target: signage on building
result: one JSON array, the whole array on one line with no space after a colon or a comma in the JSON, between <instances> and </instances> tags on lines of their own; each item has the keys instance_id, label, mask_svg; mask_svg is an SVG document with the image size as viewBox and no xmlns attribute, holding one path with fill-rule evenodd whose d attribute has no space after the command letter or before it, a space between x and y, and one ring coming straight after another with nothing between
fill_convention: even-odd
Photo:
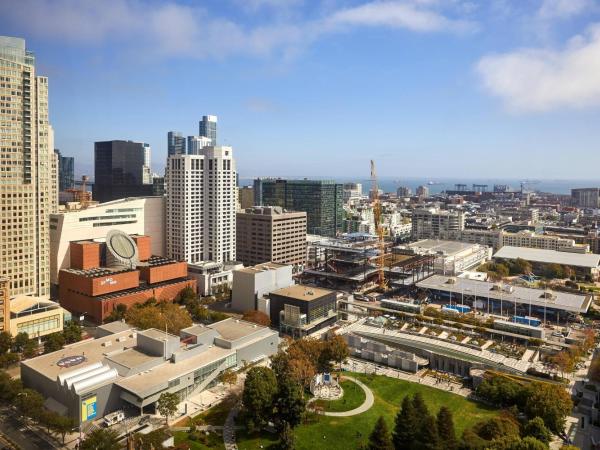
<instances>
[{"instance_id":1,"label":"signage on building","mask_svg":"<svg viewBox=\"0 0 600 450\"><path fill-rule=\"evenodd\" d=\"M101 281L100 284L102 286L107 285L105 284L112 285L116 285L117 283L118 282L111 277L107 277L107 278Z\"/></svg>"},{"instance_id":2,"label":"signage on building","mask_svg":"<svg viewBox=\"0 0 600 450\"><path fill-rule=\"evenodd\" d=\"M94 396L89 398L82 401L81 408L81 417L82 423L92 419L96 418L97 414L97 398L98 397Z\"/></svg>"},{"instance_id":3,"label":"signage on building","mask_svg":"<svg viewBox=\"0 0 600 450\"><path fill-rule=\"evenodd\" d=\"M66 368L74 366L80 364L85 361L86 361L86 357L82 355L73 355L75 356L71 356L60 359L57 363L57 366L64 368Z\"/></svg>"}]
</instances>

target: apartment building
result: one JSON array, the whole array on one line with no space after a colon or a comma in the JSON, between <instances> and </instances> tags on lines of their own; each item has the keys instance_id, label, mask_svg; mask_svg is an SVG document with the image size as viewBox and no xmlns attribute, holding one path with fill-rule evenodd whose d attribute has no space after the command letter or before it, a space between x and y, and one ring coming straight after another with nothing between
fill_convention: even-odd
<instances>
[{"instance_id":1,"label":"apartment building","mask_svg":"<svg viewBox=\"0 0 600 450\"><path fill-rule=\"evenodd\" d=\"M491 247L496 251L505 246L532 248L565 252L578 253L585 253L589 251L589 245L577 244L575 240L554 235L538 234L531 231L525 230L515 233L511 233L501 230L464 230L459 233L452 234L452 238L462 242L485 245Z\"/></svg>"},{"instance_id":2,"label":"apartment building","mask_svg":"<svg viewBox=\"0 0 600 450\"><path fill-rule=\"evenodd\" d=\"M412 214L412 237L415 239L443 239L447 238L453 234L464 230L465 222L464 212L460 211L441 210L438 208L424 208L420 209L415 209Z\"/></svg>"},{"instance_id":3,"label":"apartment building","mask_svg":"<svg viewBox=\"0 0 600 450\"><path fill-rule=\"evenodd\" d=\"M237 203L236 166L232 147L222 147L203 147L196 155L172 155L168 158L166 177L166 252L168 257L193 263L205 261L224 262L236 260L236 207Z\"/></svg>"},{"instance_id":4,"label":"apartment building","mask_svg":"<svg viewBox=\"0 0 600 450\"><path fill-rule=\"evenodd\" d=\"M583 208L596 209L600 208L600 188L581 188L577 189L571 189L571 197L574 205Z\"/></svg>"},{"instance_id":5,"label":"apartment building","mask_svg":"<svg viewBox=\"0 0 600 450\"><path fill-rule=\"evenodd\" d=\"M237 236L236 245L237 259L247 265L254 265L267 262L292 265L297 270L301 270L306 261L307 251L306 235L307 231L307 212L289 212L280 207L253 207L237 213Z\"/></svg>"},{"instance_id":6,"label":"apartment building","mask_svg":"<svg viewBox=\"0 0 600 450\"><path fill-rule=\"evenodd\" d=\"M51 213L56 212L58 201L58 187L57 158L54 152L53 134L48 115L48 78L36 75L35 55L28 50L24 39L0 36L0 102L1 110L0 145L2 156L0 160L0 217L2 224L0 231L0 277L8 278L12 295L31 294L47 298L50 293L50 255L49 218Z\"/></svg>"}]
</instances>

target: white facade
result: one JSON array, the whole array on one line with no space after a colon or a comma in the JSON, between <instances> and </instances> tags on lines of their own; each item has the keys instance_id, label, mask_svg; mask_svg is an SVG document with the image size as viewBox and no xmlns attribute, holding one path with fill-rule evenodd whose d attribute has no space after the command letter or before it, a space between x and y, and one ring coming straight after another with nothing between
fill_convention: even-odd
<instances>
[{"instance_id":1,"label":"white facade","mask_svg":"<svg viewBox=\"0 0 600 450\"><path fill-rule=\"evenodd\" d=\"M203 136L188 136L187 141L187 153L191 155L199 155L201 150L206 147L211 146L212 142L210 138Z\"/></svg>"},{"instance_id":2,"label":"white facade","mask_svg":"<svg viewBox=\"0 0 600 450\"><path fill-rule=\"evenodd\" d=\"M166 248L168 257L193 263L205 261L224 262L236 260L236 204L237 200L236 177L236 167L232 147L203 147L198 155L171 155L168 160L165 184L167 193L166 220Z\"/></svg>"},{"instance_id":3,"label":"white facade","mask_svg":"<svg viewBox=\"0 0 600 450\"><path fill-rule=\"evenodd\" d=\"M492 247L496 251L504 246L533 248L575 253L586 253L590 250L588 245L576 244L574 240L553 235L538 234L531 231L526 230L515 233L509 233L502 230L464 230L453 234L449 237L463 242L476 243Z\"/></svg>"},{"instance_id":4,"label":"white facade","mask_svg":"<svg viewBox=\"0 0 600 450\"><path fill-rule=\"evenodd\" d=\"M143 184L152 184L151 161L151 148L149 144L145 143L143 144L144 150L144 156L143 179Z\"/></svg>"},{"instance_id":5,"label":"white facade","mask_svg":"<svg viewBox=\"0 0 600 450\"><path fill-rule=\"evenodd\" d=\"M101 239L106 237L108 231L115 229L120 230L128 234L146 235L151 237L151 250L153 255L165 256L164 225L165 198L161 197L138 197L122 199L90 206L85 209L61 212L50 216L50 280L52 284L58 284L58 271L70 267L70 242L91 239Z\"/></svg>"},{"instance_id":6,"label":"white facade","mask_svg":"<svg viewBox=\"0 0 600 450\"><path fill-rule=\"evenodd\" d=\"M292 277L292 266L270 263L266 263L233 271L232 305L232 309L236 311L243 312L257 309L269 315L269 309L263 297L273 291L290 286L294 284Z\"/></svg>"},{"instance_id":7,"label":"white facade","mask_svg":"<svg viewBox=\"0 0 600 450\"><path fill-rule=\"evenodd\" d=\"M427 238L443 239L447 238L454 233L464 230L465 222L464 212L460 211L441 210L438 208L429 208L425 209L415 209L412 214L412 237L416 239L429 239Z\"/></svg>"},{"instance_id":8,"label":"white facade","mask_svg":"<svg viewBox=\"0 0 600 450\"><path fill-rule=\"evenodd\" d=\"M233 270L243 269L243 264L239 263L231 264L227 264L210 262L195 264L188 264L188 276L197 280L197 291L199 295L206 296L212 295L217 293L224 287L231 288L233 281Z\"/></svg>"}]
</instances>

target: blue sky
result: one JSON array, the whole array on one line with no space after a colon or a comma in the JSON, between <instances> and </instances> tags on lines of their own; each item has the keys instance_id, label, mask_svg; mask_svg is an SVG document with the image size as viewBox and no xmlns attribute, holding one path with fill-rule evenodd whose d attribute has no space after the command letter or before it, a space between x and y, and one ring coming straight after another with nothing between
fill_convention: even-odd
<instances>
[{"instance_id":1,"label":"blue sky","mask_svg":"<svg viewBox=\"0 0 600 450\"><path fill-rule=\"evenodd\" d=\"M155 171L162 170L166 153L166 133L171 129L197 135L197 120L204 114L219 115L219 143L233 146L241 176L293 176L368 177L370 158L376 159L380 176L419 177L599 179L600 159L600 0L417 0L383 1L349 0L216 0L212 1L74 0L5 0L0 3L0 33L27 38L28 47L36 53L39 73L49 76L51 121L55 129L55 145L66 155L76 156L77 173L92 173L94 140L129 139L151 143Z\"/></svg>"}]
</instances>

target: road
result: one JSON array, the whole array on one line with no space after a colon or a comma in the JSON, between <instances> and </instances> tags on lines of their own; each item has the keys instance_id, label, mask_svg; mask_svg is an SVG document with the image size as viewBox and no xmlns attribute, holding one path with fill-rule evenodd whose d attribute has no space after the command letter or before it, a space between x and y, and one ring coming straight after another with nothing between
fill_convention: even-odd
<instances>
[{"instance_id":1,"label":"road","mask_svg":"<svg viewBox=\"0 0 600 450\"><path fill-rule=\"evenodd\" d=\"M43 438L39 432L24 425L11 409L3 408L0 412L0 431L18 445L22 450L45 450L57 447Z\"/></svg>"}]
</instances>

